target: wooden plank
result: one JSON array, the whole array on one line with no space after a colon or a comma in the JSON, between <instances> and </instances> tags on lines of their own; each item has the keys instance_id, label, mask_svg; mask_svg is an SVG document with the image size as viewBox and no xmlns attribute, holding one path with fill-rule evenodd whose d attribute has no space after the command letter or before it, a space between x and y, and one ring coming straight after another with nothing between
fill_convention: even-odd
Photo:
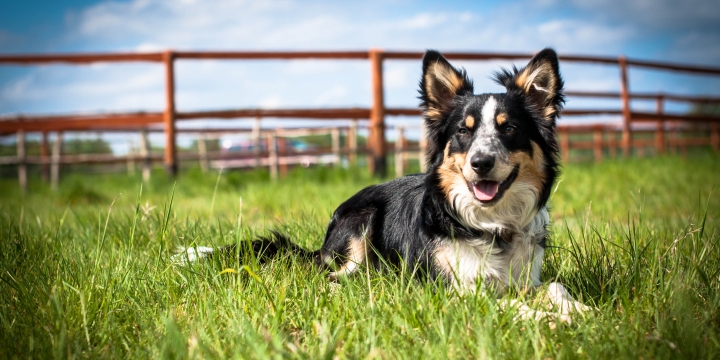
<instances>
[{"instance_id":1,"label":"wooden plank","mask_svg":"<svg viewBox=\"0 0 720 360\"><path fill-rule=\"evenodd\" d=\"M665 100L682 102L701 103L707 103L720 102L720 97L714 96L705 96L687 95L658 93L630 93L629 95L630 99L639 99L650 100L655 99L659 96L663 96ZM612 98L621 98L621 92L608 92L586 91L563 91L564 96L579 97Z\"/></svg>"},{"instance_id":2,"label":"wooden plank","mask_svg":"<svg viewBox=\"0 0 720 360\"><path fill-rule=\"evenodd\" d=\"M641 60L627 60L627 64L637 67L642 67L655 69L694 73L705 74L720 75L720 67L703 66L680 64L674 63L653 61Z\"/></svg>"},{"instance_id":3,"label":"wooden plank","mask_svg":"<svg viewBox=\"0 0 720 360\"><path fill-rule=\"evenodd\" d=\"M576 116L597 115L623 115L623 111L616 109L566 109L561 112L561 116Z\"/></svg>"},{"instance_id":4,"label":"wooden plank","mask_svg":"<svg viewBox=\"0 0 720 360\"><path fill-rule=\"evenodd\" d=\"M249 60L274 59L283 59L287 60L292 59L359 59L357 60L369 59L368 51L179 51L175 52L177 59L214 59L218 60L222 59Z\"/></svg>"},{"instance_id":5,"label":"wooden plank","mask_svg":"<svg viewBox=\"0 0 720 360\"><path fill-rule=\"evenodd\" d=\"M666 113L660 114L644 112L632 112L632 122L653 122L662 121L677 121L698 123L707 122L713 122L720 123L720 117L716 116L700 114L688 114L684 115L676 114L668 114Z\"/></svg>"},{"instance_id":6,"label":"wooden plank","mask_svg":"<svg viewBox=\"0 0 720 360\"><path fill-rule=\"evenodd\" d=\"M77 53L73 54L28 54L6 55L0 55L0 64L19 64L23 65L55 63L86 64L100 62L125 62L140 61L159 62L163 61L162 57L162 53Z\"/></svg>"},{"instance_id":7,"label":"wooden plank","mask_svg":"<svg viewBox=\"0 0 720 360\"><path fill-rule=\"evenodd\" d=\"M618 132L622 130L615 125L601 124L596 123L594 124L569 124L559 125L555 128L560 131L571 133L588 133L596 131L609 132Z\"/></svg>"},{"instance_id":8,"label":"wooden plank","mask_svg":"<svg viewBox=\"0 0 720 360\"><path fill-rule=\"evenodd\" d=\"M143 126L162 122L162 114L158 113L131 113L129 114L89 115L44 116L30 117L20 117L9 120L0 121L0 133L14 133L19 130L23 130L27 132L40 132L73 130L77 131L86 130L92 130L98 128L118 128Z\"/></svg>"},{"instance_id":9,"label":"wooden plank","mask_svg":"<svg viewBox=\"0 0 720 360\"><path fill-rule=\"evenodd\" d=\"M491 53L469 52L455 52L449 51L447 52L443 52L443 56L451 60L505 60L528 59L532 58L532 54L528 53ZM400 60L421 60L426 52L420 51L388 51L384 53L387 59Z\"/></svg>"},{"instance_id":10,"label":"wooden plank","mask_svg":"<svg viewBox=\"0 0 720 360\"><path fill-rule=\"evenodd\" d=\"M619 115L623 114L622 110L618 109L564 109L561 114L563 116L571 116L594 115ZM387 108L384 113L389 116L421 116L421 110L414 108Z\"/></svg>"},{"instance_id":11,"label":"wooden plank","mask_svg":"<svg viewBox=\"0 0 720 360\"><path fill-rule=\"evenodd\" d=\"M418 116L422 115L421 109L417 108L386 108L385 111L385 115L392 116Z\"/></svg>"},{"instance_id":12,"label":"wooden plank","mask_svg":"<svg viewBox=\"0 0 720 360\"><path fill-rule=\"evenodd\" d=\"M175 117L179 120L213 118L218 119L227 118L231 119L244 117L249 118L260 117L311 119L368 119L370 116L370 109L362 108L328 108L324 109L242 109L230 110L208 111L184 112L178 112Z\"/></svg>"}]
</instances>

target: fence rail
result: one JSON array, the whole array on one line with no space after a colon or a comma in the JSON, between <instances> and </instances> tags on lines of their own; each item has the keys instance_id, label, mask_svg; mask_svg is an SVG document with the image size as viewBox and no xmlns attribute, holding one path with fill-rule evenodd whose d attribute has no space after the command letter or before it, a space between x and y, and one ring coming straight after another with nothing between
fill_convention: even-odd
<instances>
[{"instance_id":1,"label":"fence rail","mask_svg":"<svg viewBox=\"0 0 720 360\"><path fill-rule=\"evenodd\" d=\"M115 157L90 155L70 157L50 153L47 141L49 132L58 132L52 149L61 147L62 133L74 131L140 131L146 136L147 130L161 124L166 139L162 159L166 169L172 175L176 174L179 160L188 158L185 154L177 154L176 136L186 131L175 128L178 121L208 118L223 119L256 118L255 138L258 137L259 119L268 118L340 120L367 120L367 148L354 151L368 154L368 165L375 174L384 175L387 167L386 156L393 150L402 154L408 152L397 143L408 145L402 130L398 130L396 145L392 149L386 142L386 116L418 116L418 108L387 108L384 102L383 65L386 60L420 60L424 53L419 51L384 51L377 48L364 51L169 51L146 53L115 53L0 55L0 65L38 65L61 63L83 65L100 62L151 62L163 64L165 72L165 109L161 112L122 113L90 115L5 116L0 118L0 135L18 134L18 150L14 162L8 157L0 159L0 164L17 163L21 185L26 182L26 165L30 163L53 164L52 173L56 173L60 163L88 162L121 162ZM372 101L370 108L276 109L233 109L206 111L178 112L175 106L175 60L287 60L308 59L369 61L371 72ZM590 63L618 66L620 92L597 92L567 91L566 96L590 98L615 98L620 100L620 109L567 109L561 114L565 117L596 115L618 115L623 118L621 124L562 125L558 127L563 159L570 160L570 149L592 149L596 159L601 159L605 148L614 156L618 149L628 156L633 148L642 149L652 144L660 154L667 146L709 145L718 151L718 126L720 119L717 115L664 113L664 103L670 101L703 104L720 103L720 97L654 93L631 93L628 86L628 67L716 76L720 74L720 67L702 66L611 57L572 55L560 55L561 62ZM519 60L532 58L532 53L445 52L445 56L452 60ZM30 132L42 133L40 158L25 155L25 135ZM633 100L656 100L657 106L656 112L633 111L629 102ZM589 134L594 140L570 141L570 134ZM701 131L702 137L679 136L680 132ZM147 153L142 156L146 163L157 160L157 156ZM396 169L407 162L407 156L403 155L395 163ZM653 133L654 139L641 138L633 139L633 135L644 136ZM237 129L224 129L228 132L242 132ZM274 165L288 162L276 159ZM214 131L209 129L202 134L209 134ZM422 153L417 156L423 164ZM283 136L275 132L276 139ZM648 124L655 127L648 131ZM420 138L420 150L424 140Z\"/></svg>"}]
</instances>

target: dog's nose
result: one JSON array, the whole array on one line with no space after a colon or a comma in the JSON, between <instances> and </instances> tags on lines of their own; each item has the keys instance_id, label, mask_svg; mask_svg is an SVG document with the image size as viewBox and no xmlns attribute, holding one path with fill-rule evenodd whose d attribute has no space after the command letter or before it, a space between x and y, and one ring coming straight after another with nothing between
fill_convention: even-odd
<instances>
[{"instance_id":1,"label":"dog's nose","mask_svg":"<svg viewBox=\"0 0 720 360\"><path fill-rule=\"evenodd\" d=\"M473 170L480 175L485 175L492 170L494 166L495 160L493 156L477 154L471 158L471 162L470 164Z\"/></svg>"}]
</instances>

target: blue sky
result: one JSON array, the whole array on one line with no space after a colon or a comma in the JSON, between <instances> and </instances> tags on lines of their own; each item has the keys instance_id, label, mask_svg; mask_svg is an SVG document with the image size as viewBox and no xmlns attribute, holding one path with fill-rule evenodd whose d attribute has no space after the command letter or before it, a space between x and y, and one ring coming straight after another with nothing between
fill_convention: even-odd
<instances>
[{"instance_id":1,"label":"blue sky","mask_svg":"<svg viewBox=\"0 0 720 360\"><path fill-rule=\"evenodd\" d=\"M261 1L141 0L117 1L72 0L60 1L0 1L0 53L94 52L99 51L152 51L170 48L184 50L243 50L365 49L376 47L392 50L439 50L532 52L551 45L561 54L595 54L720 66L720 7L714 1L698 0L590 0L449 1L439 2L403 0L350 2L306 0ZM246 107L299 107L368 106L370 102L369 65L365 62L294 61L256 62L220 61L180 61L177 67L177 105L179 110L216 109ZM0 66L0 114L24 114L161 110L163 106L163 70L156 64L98 64L90 66ZM631 90L689 94L708 93L720 95L720 77L662 74L652 71L631 70ZM420 62L397 61L385 63L386 101L390 106L417 106L416 91ZM594 90L618 90L620 84L616 67L562 64L561 69L569 89ZM487 78L490 73L508 62L461 62L475 80L476 92L502 91ZM616 101L593 102L570 98L567 108L595 106L619 107ZM633 106L654 108L652 103Z\"/></svg>"}]
</instances>

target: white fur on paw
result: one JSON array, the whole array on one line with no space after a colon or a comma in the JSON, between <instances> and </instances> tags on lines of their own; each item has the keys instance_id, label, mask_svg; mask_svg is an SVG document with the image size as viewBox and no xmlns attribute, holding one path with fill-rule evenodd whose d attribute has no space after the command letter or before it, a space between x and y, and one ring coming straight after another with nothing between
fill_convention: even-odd
<instances>
[{"instance_id":1,"label":"white fur on paw","mask_svg":"<svg viewBox=\"0 0 720 360\"><path fill-rule=\"evenodd\" d=\"M516 312L515 320L532 320L536 321L547 320L551 329L555 329L558 323L572 324L571 313L584 313L593 309L573 299L565 287L558 283L550 283L547 288L545 295L550 306L546 311L532 309L521 301L513 299L503 299L499 304L502 310L514 309Z\"/></svg>"},{"instance_id":2,"label":"white fur on paw","mask_svg":"<svg viewBox=\"0 0 720 360\"><path fill-rule=\"evenodd\" d=\"M580 313L586 312L591 310L591 308L575 300L569 293L565 287L561 284L554 282L548 285L547 292L547 296L551 304L559 309L560 313L564 315L567 315L573 312Z\"/></svg>"},{"instance_id":3,"label":"white fur on paw","mask_svg":"<svg viewBox=\"0 0 720 360\"><path fill-rule=\"evenodd\" d=\"M528 306L524 303L518 300L514 299L505 299L500 302L500 307L503 311L507 311L509 309L514 309L517 313L513 320L529 320L540 321L544 319L552 319L556 317L556 314L548 312L533 309ZM563 321L562 317L560 321Z\"/></svg>"},{"instance_id":4,"label":"white fur on paw","mask_svg":"<svg viewBox=\"0 0 720 360\"><path fill-rule=\"evenodd\" d=\"M208 255L213 253L214 248L202 246L197 247L183 248L179 248L176 254L171 257L171 261L178 264L185 264L197 262L199 260L208 256Z\"/></svg>"}]
</instances>

